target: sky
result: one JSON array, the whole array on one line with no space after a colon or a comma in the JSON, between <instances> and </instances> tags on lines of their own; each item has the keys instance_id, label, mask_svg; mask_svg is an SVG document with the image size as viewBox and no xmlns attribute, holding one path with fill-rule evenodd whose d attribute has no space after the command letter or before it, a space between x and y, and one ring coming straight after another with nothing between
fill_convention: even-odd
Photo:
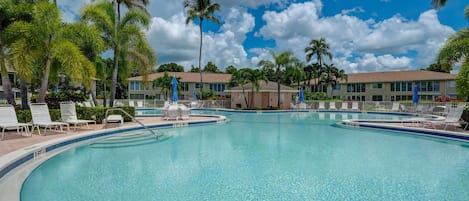
<instances>
[{"instance_id":1,"label":"sky","mask_svg":"<svg viewBox=\"0 0 469 201\"><path fill-rule=\"evenodd\" d=\"M447 38L457 31L469 26L469 22L463 17L464 9L469 4L463 0L450 0L445 7L435 11L431 5L431 0L403 0L239 0L211 0L221 5L221 9L216 15L221 21L221 25L204 22L203 37L202 67L210 60L223 70L230 65L240 68L246 67L255 68L260 60L272 60L271 52L279 53L286 50L292 51L299 60L305 61L304 49L312 39L325 38L330 45L330 51L333 55L333 60L325 60L348 73L422 69L435 62L435 56ZM198 66L200 34L198 24L194 22L186 25L185 21L187 16L182 6L183 0L151 0L147 8L152 16L151 26L146 32L149 42L158 55L158 65L174 62L184 66L187 71L192 65ZM63 12L64 21L75 21L83 5L89 4L91 0L58 0L59 7Z\"/></svg>"}]
</instances>

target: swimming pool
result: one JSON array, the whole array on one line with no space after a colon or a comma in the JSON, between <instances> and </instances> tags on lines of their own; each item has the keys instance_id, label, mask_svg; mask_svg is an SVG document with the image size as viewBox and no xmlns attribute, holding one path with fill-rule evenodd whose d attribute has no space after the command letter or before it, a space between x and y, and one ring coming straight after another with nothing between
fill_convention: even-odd
<instances>
[{"instance_id":1,"label":"swimming pool","mask_svg":"<svg viewBox=\"0 0 469 201\"><path fill-rule=\"evenodd\" d=\"M469 143L405 134L363 129L344 128L333 125L339 119L356 117L369 119L386 117L392 120L401 116L331 113L270 113L256 114L220 112L231 119L231 123L223 124L167 129L162 131L173 137L159 142L134 146L97 147L94 143L68 150L48 160L35 169L25 181L21 193L21 201L86 200L250 200L384 200L465 200L469 194ZM201 111L203 113L221 113Z\"/></svg>"}]
</instances>

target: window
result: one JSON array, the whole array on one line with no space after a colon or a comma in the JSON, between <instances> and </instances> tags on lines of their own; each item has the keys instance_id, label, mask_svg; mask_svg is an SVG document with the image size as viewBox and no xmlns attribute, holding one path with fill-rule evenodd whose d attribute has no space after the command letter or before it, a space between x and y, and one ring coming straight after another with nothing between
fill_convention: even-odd
<instances>
[{"instance_id":1,"label":"window","mask_svg":"<svg viewBox=\"0 0 469 201\"><path fill-rule=\"evenodd\" d=\"M395 83L391 83L391 91L395 91Z\"/></svg>"},{"instance_id":2,"label":"window","mask_svg":"<svg viewBox=\"0 0 469 201\"><path fill-rule=\"evenodd\" d=\"M225 89L225 84L217 83L211 83L210 86L210 90L212 90L218 92L223 92Z\"/></svg>"},{"instance_id":3,"label":"window","mask_svg":"<svg viewBox=\"0 0 469 201\"><path fill-rule=\"evenodd\" d=\"M401 82L401 87L402 91L407 91L407 83L405 82Z\"/></svg>"},{"instance_id":4,"label":"window","mask_svg":"<svg viewBox=\"0 0 469 201\"><path fill-rule=\"evenodd\" d=\"M361 101L365 101L366 100L364 95L363 97L362 95Z\"/></svg>"},{"instance_id":5,"label":"window","mask_svg":"<svg viewBox=\"0 0 469 201\"><path fill-rule=\"evenodd\" d=\"M373 83L372 86L373 89L378 89L382 88L382 85L384 84L380 83Z\"/></svg>"},{"instance_id":6,"label":"window","mask_svg":"<svg viewBox=\"0 0 469 201\"><path fill-rule=\"evenodd\" d=\"M412 91L413 90L412 87L412 82L407 82L407 91Z\"/></svg>"},{"instance_id":7,"label":"window","mask_svg":"<svg viewBox=\"0 0 469 201\"><path fill-rule=\"evenodd\" d=\"M141 90L141 82L139 81L131 81L130 84L130 90Z\"/></svg>"},{"instance_id":8,"label":"window","mask_svg":"<svg viewBox=\"0 0 469 201\"><path fill-rule=\"evenodd\" d=\"M189 91L189 83L181 83L181 91Z\"/></svg>"},{"instance_id":9,"label":"window","mask_svg":"<svg viewBox=\"0 0 469 201\"><path fill-rule=\"evenodd\" d=\"M347 92L365 92L366 90L366 85L363 83L359 83L355 84L348 84L347 87Z\"/></svg>"},{"instance_id":10,"label":"window","mask_svg":"<svg viewBox=\"0 0 469 201\"><path fill-rule=\"evenodd\" d=\"M440 91L440 82L438 81L434 81L434 83L433 88L434 86L433 90L436 91Z\"/></svg>"},{"instance_id":11,"label":"window","mask_svg":"<svg viewBox=\"0 0 469 201\"><path fill-rule=\"evenodd\" d=\"M201 88L200 85L201 87L200 83L195 83L195 88Z\"/></svg>"},{"instance_id":12,"label":"window","mask_svg":"<svg viewBox=\"0 0 469 201\"><path fill-rule=\"evenodd\" d=\"M395 101L395 96L391 96L391 101Z\"/></svg>"},{"instance_id":13,"label":"window","mask_svg":"<svg viewBox=\"0 0 469 201\"><path fill-rule=\"evenodd\" d=\"M333 86L333 89L336 90L341 90L341 84L337 84Z\"/></svg>"},{"instance_id":14,"label":"window","mask_svg":"<svg viewBox=\"0 0 469 201\"><path fill-rule=\"evenodd\" d=\"M382 101L383 99L383 97L379 95L373 95L372 97L372 101Z\"/></svg>"},{"instance_id":15,"label":"window","mask_svg":"<svg viewBox=\"0 0 469 201\"><path fill-rule=\"evenodd\" d=\"M399 82L395 83L395 91L401 91L401 87L400 89L401 84L402 83Z\"/></svg>"},{"instance_id":16,"label":"window","mask_svg":"<svg viewBox=\"0 0 469 201\"><path fill-rule=\"evenodd\" d=\"M420 91L424 91L423 92L427 91L427 82L425 81L421 81L420 84Z\"/></svg>"}]
</instances>

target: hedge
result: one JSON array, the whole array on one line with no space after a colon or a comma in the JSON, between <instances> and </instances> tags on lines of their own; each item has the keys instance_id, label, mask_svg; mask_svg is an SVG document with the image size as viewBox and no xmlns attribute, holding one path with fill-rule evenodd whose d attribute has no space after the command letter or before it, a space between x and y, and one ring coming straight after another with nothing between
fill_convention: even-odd
<instances>
[{"instance_id":1,"label":"hedge","mask_svg":"<svg viewBox=\"0 0 469 201\"><path fill-rule=\"evenodd\" d=\"M77 106L76 109L78 119L96 120L97 123L102 123L106 112L111 107L83 107ZM31 122L31 118L32 119L30 110L16 110L18 121L24 123ZM60 109L49 109L50 116L52 121L61 121ZM118 107L127 112L135 118L135 108L126 106L124 107ZM126 115L119 111L113 111L109 114L120 114L124 117L124 121L127 122L132 121L132 119Z\"/></svg>"}]
</instances>

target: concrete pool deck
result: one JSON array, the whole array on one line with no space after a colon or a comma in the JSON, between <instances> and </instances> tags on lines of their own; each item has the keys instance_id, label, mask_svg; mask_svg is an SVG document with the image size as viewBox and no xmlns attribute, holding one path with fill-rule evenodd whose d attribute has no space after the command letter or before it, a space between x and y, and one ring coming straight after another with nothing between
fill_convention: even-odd
<instances>
[{"instance_id":1,"label":"concrete pool deck","mask_svg":"<svg viewBox=\"0 0 469 201\"><path fill-rule=\"evenodd\" d=\"M31 146L35 144L62 138L66 138L72 136L77 135L84 132L97 131L109 129L114 128L118 126L118 124L109 124L108 128L104 129L102 124L90 124L88 129L84 126L80 127L75 130L72 126L69 131L65 132L47 131L47 135L43 136L38 134L36 130L31 136L23 136L15 131L17 130L12 130L5 133L4 140L0 141L0 157L7 154L17 150ZM191 116L191 118L187 120L164 120L160 117L137 117L136 119L146 125L155 125L173 123L184 123L198 121L212 120L216 120L217 118L205 116ZM126 122L119 127L137 126L139 124L136 122Z\"/></svg>"}]
</instances>

